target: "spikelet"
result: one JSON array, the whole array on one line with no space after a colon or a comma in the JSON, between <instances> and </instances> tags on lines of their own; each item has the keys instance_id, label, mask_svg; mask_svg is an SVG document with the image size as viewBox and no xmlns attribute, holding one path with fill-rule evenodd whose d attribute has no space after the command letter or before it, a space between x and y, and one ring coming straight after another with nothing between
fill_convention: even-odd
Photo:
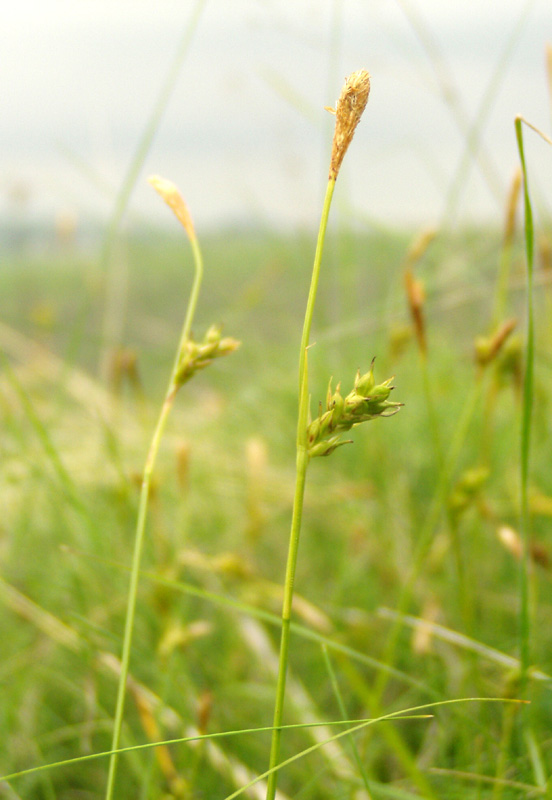
<instances>
[{"instance_id":1,"label":"spikelet","mask_svg":"<svg viewBox=\"0 0 552 800\"><path fill-rule=\"evenodd\" d=\"M178 773L169 750L167 746L162 744L155 747L155 754L161 771L171 790L171 796L183 798L189 796L190 788L184 778ZM162 737L162 732L156 719L150 698L144 693L138 691L132 686L134 696L143 729L150 742L158 742Z\"/></svg>"},{"instance_id":2,"label":"spikelet","mask_svg":"<svg viewBox=\"0 0 552 800\"><path fill-rule=\"evenodd\" d=\"M183 343L180 355L179 362L175 378L175 383L178 387L185 383L198 371L210 365L215 358L228 355L237 350L241 343L230 337L221 338L221 327L213 324L206 333L202 342L196 343L191 337Z\"/></svg>"},{"instance_id":3,"label":"spikelet","mask_svg":"<svg viewBox=\"0 0 552 800\"><path fill-rule=\"evenodd\" d=\"M172 182L157 175L148 178L149 182L171 209L184 228L190 239L195 239L196 237L194 226L187 206L176 186Z\"/></svg>"},{"instance_id":4,"label":"spikelet","mask_svg":"<svg viewBox=\"0 0 552 800\"><path fill-rule=\"evenodd\" d=\"M405 270L404 277L407 299L419 349L424 356L427 352L427 343L424 312L425 291L422 282L414 278L413 270L409 267Z\"/></svg>"},{"instance_id":5,"label":"spikelet","mask_svg":"<svg viewBox=\"0 0 552 800\"><path fill-rule=\"evenodd\" d=\"M491 336L487 337L480 336L475 339L475 355L477 364L482 367L487 365L496 358L503 348L505 343L517 325L517 320L512 318L503 322Z\"/></svg>"},{"instance_id":6,"label":"spikelet","mask_svg":"<svg viewBox=\"0 0 552 800\"><path fill-rule=\"evenodd\" d=\"M353 73L347 78L336 106L335 110L328 108L331 113L335 113L336 118L329 176L330 180L336 180L343 160L367 103L370 90L370 75L365 69Z\"/></svg>"},{"instance_id":7,"label":"spikelet","mask_svg":"<svg viewBox=\"0 0 552 800\"><path fill-rule=\"evenodd\" d=\"M322 404L320 404L318 417L310 422L307 429L307 444L309 457L328 456L339 447L352 441L340 439L340 434L361 423L380 417L391 416L398 412L403 403L388 400L393 387L391 378L380 384L375 384L373 372L374 359L368 373L362 375L358 370L354 383L354 388L344 399L340 394L340 384L332 394L331 381L327 392L326 411L322 412Z\"/></svg>"},{"instance_id":8,"label":"spikelet","mask_svg":"<svg viewBox=\"0 0 552 800\"><path fill-rule=\"evenodd\" d=\"M514 529L506 525L498 527L497 534L499 540L506 550L510 552L517 560L521 560L523 556L523 545L520 536ZM550 555L547 549L541 544L537 542L531 542L529 546L529 556L533 562L546 569L550 569Z\"/></svg>"}]
</instances>

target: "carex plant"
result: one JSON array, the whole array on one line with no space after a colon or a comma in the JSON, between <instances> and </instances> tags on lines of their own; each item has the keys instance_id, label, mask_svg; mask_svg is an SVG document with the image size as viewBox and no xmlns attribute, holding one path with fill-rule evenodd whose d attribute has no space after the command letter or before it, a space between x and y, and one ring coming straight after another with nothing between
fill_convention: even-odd
<instances>
[{"instance_id":1,"label":"carex plant","mask_svg":"<svg viewBox=\"0 0 552 800\"><path fill-rule=\"evenodd\" d=\"M195 273L181 335L167 389L145 462L143 473L128 593L124 635L107 785L105 797L109 800L113 797L121 735L134 625L140 568L145 534L152 475L163 432L177 393L197 372L207 367L217 358L230 354L238 348L240 343L231 337L222 337L221 326L211 325L202 340L194 341L191 331L203 275L203 260L195 230L188 208L178 190L171 182L154 175L149 181L165 202L172 210L187 234L192 249Z\"/></svg>"},{"instance_id":2,"label":"carex plant","mask_svg":"<svg viewBox=\"0 0 552 800\"><path fill-rule=\"evenodd\" d=\"M328 181L321 218L305 314L299 354L299 393L296 445L296 479L285 580L282 612L280 650L266 799L274 800L277 786L286 680L289 657L290 625L307 469L311 458L319 456L328 456L348 441L341 438L343 434L366 421L395 414L403 404L389 400L392 389L392 378L377 384L374 375L374 360L366 374L357 373L351 391L343 398L339 383L334 393L330 379L325 408L320 404L318 414L313 420L310 415L310 400L308 382L308 348L320 273L325 236L332 198L337 178L346 153L367 103L370 90L370 75L365 69L351 74L346 80L335 109L326 109L336 116Z\"/></svg>"}]
</instances>

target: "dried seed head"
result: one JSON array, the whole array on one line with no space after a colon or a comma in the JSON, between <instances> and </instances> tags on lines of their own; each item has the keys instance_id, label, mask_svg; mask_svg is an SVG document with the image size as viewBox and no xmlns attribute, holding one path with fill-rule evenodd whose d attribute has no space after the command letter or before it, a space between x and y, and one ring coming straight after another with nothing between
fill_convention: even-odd
<instances>
[{"instance_id":1,"label":"dried seed head","mask_svg":"<svg viewBox=\"0 0 552 800\"><path fill-rule=\"evenodd\" d=\"M176 186L171 182L159 176L155 175L148 179L149 182L171 209L184 228L190 239L195 239L195 232L192 220L187 206Z\"/></svg>"},{"instance_id":2,"label":"dried seed head","mask_svg":"<svg viewBox=\"0 0 552 800\"><path fill-rule=\"evenodd\" d=\"M424 287L421 281L415 279L411 268L407 268L404 275L406 293L409 307L420 352L425 355L427 352L427 345L424 311L425 292Z\"/></svg>"},{"instance_id":3,"label":"dried seed head","mask_svg":"<svg viewBox=\"0 0 552 800\"><path fill-rule=\"evenodd\" d=\"M338 101L335 113L336 119L329 176L330 180L336 180L344 157L367 103L370 90L370 77L366 69L353 73L347 78Z\"/></svg>"}]
</instances>

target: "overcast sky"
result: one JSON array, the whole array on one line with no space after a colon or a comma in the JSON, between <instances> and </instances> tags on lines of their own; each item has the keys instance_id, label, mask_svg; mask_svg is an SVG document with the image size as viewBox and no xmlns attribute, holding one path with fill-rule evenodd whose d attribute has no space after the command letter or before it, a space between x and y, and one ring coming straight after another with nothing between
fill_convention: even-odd
<instances>
[{"instance_id":1,"label":"overcast sky","mask_svg":"<svg viewBox=\"0 0 552 800\"><path fill-rule=\"evenodd\" d=\"M178 183L200 228L232 223L317 224L334 122L323 106L334 104L346 73L366 67L372 75L371 99L340 178L339 202L359 219L387 224L439 223L447 208L454 220L498 216L517 160L513 119L519 112L550 133L551 108L545 56L546 43L552 44L552 3L548 0L362 0L193 0L24 0L4 6L0 28L0 213L10 210L10 192L24 185L29 193L28 212L49 219L64 211L106 220L184 36L191 33L187 54L131 199L131 212L160 220L162 211L145 178L158 172ZM552 185L552 152L531 137L529 152L536 190L546 202L546 185ZM466 143L478 118L483 132L478 161L465 158Z\"/></svg>"}]
</instances>

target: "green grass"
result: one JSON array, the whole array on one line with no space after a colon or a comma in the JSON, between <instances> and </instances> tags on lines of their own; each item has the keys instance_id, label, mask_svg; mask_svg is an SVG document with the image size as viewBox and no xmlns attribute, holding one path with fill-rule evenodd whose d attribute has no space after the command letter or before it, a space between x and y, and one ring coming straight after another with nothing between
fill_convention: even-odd
<instances>
[{"instance_id":1,"label":"green grass","mask_svg":"<svg viewBox=\"0 0 552 800\"><path fill-rule=\"evenodd\" d=\"M1 586L2 662L0 666L0 774L109 749L117 678L105 654L119 656L140 475L173 357L192 278L191 260L180 238L152 232L130 238L128 249L129 289L123 344L136 354L142 392L124 382L116 398L94 379L101 344L104 279L94 260L76 254L27 259L1 271L3 375L0 383L2 512L0 531L2 578L14 591ZM197 319L198 335L214 320L243 342L241 350L200 375L179 393L155 470L130 672L147 690L140 718L133 692L129 692L122 746L150 742L147 719L156 719L158 739L177 739L199 724L199 706L207 706L207 732L255 728L271 724L277 659L278 623L292 497L296 408L296 354L314 247L312 236L238 232L204 239L205 282ZM399 353L398 332L409 323L401 276L409 235L369 236L351 233L329 234L309 357L313 409L325 397L328 375L345 382L375 356L378 376L396 375L397 397L406 403L398 417L358 429L354 444L313 462L309 473L296 584L300 598L292 640L285 724L370 716L380 672L369 659L385 659L394 621L377 609L397 608L441 477L432 442L419 358L412 338ZM549 681L529 680L531 747L516 707L475 703L437 709L435 719L378 724L354 734L363 776L346 737L286 766L278 784L287 797L318 798L350 797L367 783L372 797L519 798L546 779L552 767ZM519 528L521 395L514 381L505 376L492 405L477 403L451 474L448 497L465 470L486 461L490 477L457 520L472 611L470 631L460 608L451 535L444 509L439 507L407 612L423 616L510 656L519 657L519 563L496 538L499 525ZM474 230L436 240L416 271L426 282L430 386L446 454L476 381L472 341L489 330L500 261L500 233ZM412 627L401 626L380 705L381 714L453 697L519 697L519 674L499 659L435 637L424 647L414 645ZM120 757L118 790L121 797L225 797L247 782L234 763L246 765L253 777L265 771L271 734L262 732L201 745L170 745L170 757L187 788L177 785L150 750ZM547 319L548 288L535 295L535 403L529 489L532 537L547 553L552 487L549 463L551 379ZM102 797L109 759L105 758L13 779L14 796L40 798ZM551 675L550 567L535 566L532 587L531 662ZM524 255L521 237L514 248L508 313L524 318ZM282 756L288 758L338 731L287 731ZM265 443L266 465L248 466L245 449L253 437ZM189 451L186 477L176 464L184 442ZM321 642L328 640L331 673ZM544 279L536 263L535 281Z\"/></svg>"}]
</instances>

